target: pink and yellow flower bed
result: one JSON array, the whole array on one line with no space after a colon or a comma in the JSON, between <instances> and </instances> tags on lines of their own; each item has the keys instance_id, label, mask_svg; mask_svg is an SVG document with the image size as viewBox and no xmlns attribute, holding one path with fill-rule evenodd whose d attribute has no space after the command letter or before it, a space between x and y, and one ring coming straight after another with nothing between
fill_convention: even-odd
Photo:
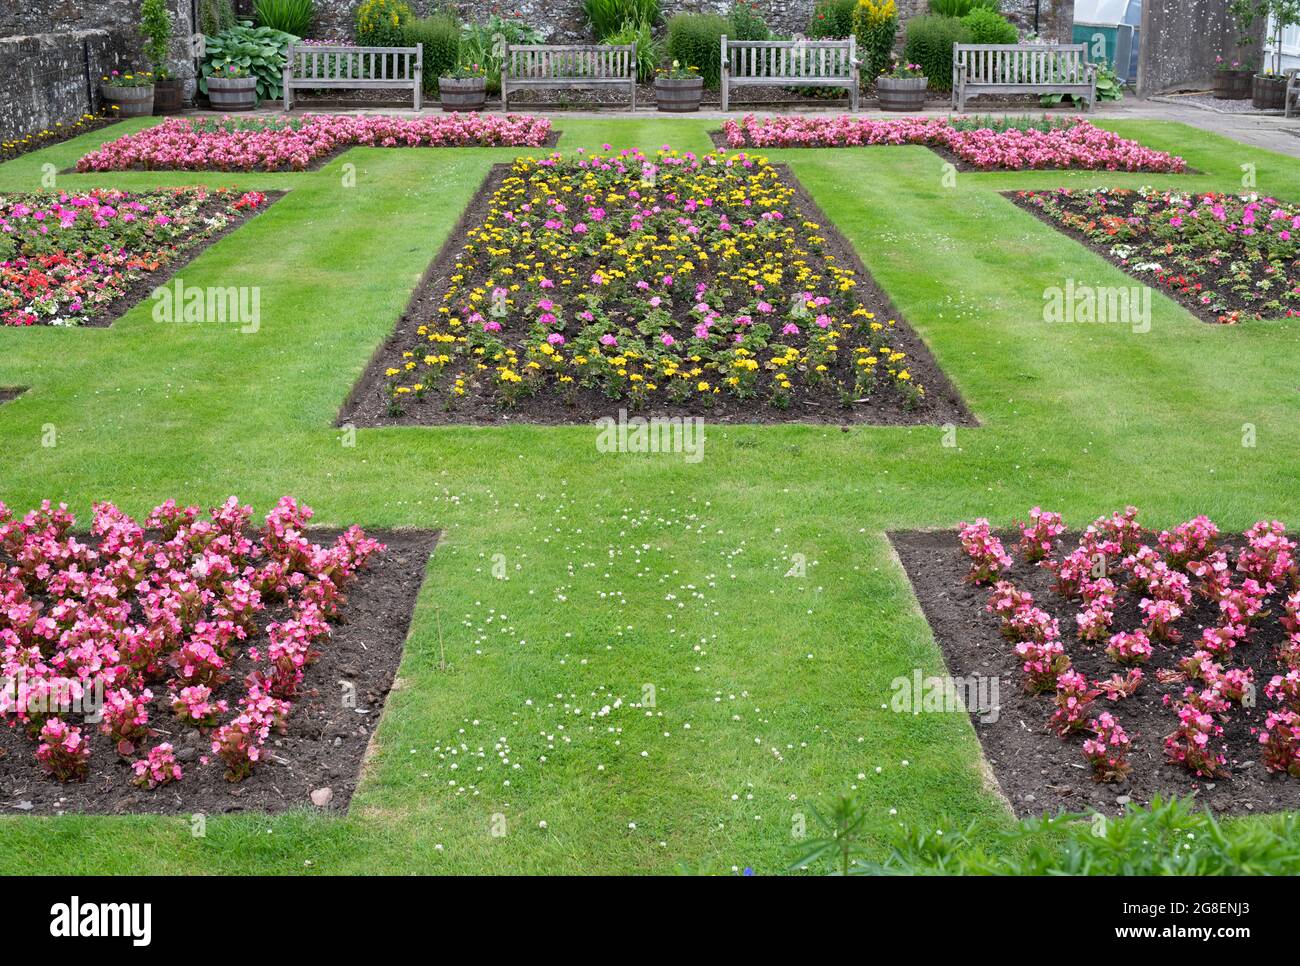
<instances>
[{"instance_id":1,"label":"pink and yellow flower bed","mask_svg":"<svg viewBox=\"0 0 1300 966\"><path fill-rule=\"evenodd\" d=\"M746 115L741 121L726 120L722 131L728 147L792 148L915 144L946 150L963 163L980 170L1062 168L1177 173L1187 171L1183 158L1152 149L1081 120L1053 120L997 127L991 127L944 118L906 118L876 119L846 115L783 116L761 117Z\"/></svg>"},{"instance_id":2,"label":"pink and yellow flower bed","mask_svg":"<svg viewBox=\"0 0 1300 966\"><path fill-rule=\"evenodd\" d=\"M546 144L551 134L550 120L526 115L464 114L417 116L310 115L290 120L224 118L219 120L178 118L106 143L77 162L78 172L138 169L151 170L281 171L301 170L334 153L354 146L415 147L513 146L536 147Z\"/></svg>"},{"instance_id":3,"label":"pink and yellow flower bed","mask_svg":"<svg viewBox=\"0 0 1300 966\"><path fill-rule=\"evenodd\" d=\"M95 322L122 307L131 289L144 277L173 265L200 244L268 203L262 193L197 187L156 189L141 193L96 188L85 191L0 194L0 326L78 326Z\"/></svg>"}]
</instances>

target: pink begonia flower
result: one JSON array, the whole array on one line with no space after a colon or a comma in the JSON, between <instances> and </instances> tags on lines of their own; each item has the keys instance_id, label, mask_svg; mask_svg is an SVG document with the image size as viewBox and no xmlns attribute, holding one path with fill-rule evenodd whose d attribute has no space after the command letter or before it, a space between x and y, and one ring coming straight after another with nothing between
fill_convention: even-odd
<instances>
[{"instance_id":1,"label":"pink begonia flower","mask_svg":"<svg viewBox=\"0 0 1300 966\"><path fill-rule=\"evenodd\" d=\"M483 323L482 328L484 332L496 332L501 331L502 327L500 323L494 320L488 320Z\"/></svg>"},{"instance_id":2,"label":"pink begonia flower","mask_svg":"<svg viewBox=\"0 0 1300 966\"><path fill-rule=\"evenodd\" d=\"M782 329L782 335L797 335L800 333L800 329L795 323L791 322L786 324Z\"/></svg>"},{"instance_id":3,"label":"pink begonia flower","mask_svg":"<svg viewBox=\"0 0 1300 966\"><path fill-rule=\"evenodd\" d=\"M666 346L671 346L675 344L675 339L671 334L665 333L661 337L662 344Z\"/></svg>"},{"instance_id":4,"label":"pink begonia flower","mask_svg":"<svg viewBox=\"0 0 1300 966\"><path fill-rule=\"evenodd\" d=\"M547 342L552 345L561 345L565 343L565 337L559 333L552 333L547 336Z\"/></svg>"},{"instance_id":5,"label":"pink begonia flower","mask_svg":"<svg viewBox=\"0 0 1300 966\"><path fill-rule=\"evenodd\" d=\"M609 346L614 346L618 345L616 337L610 334L603 334L599 340L602 345Z\"/></svg>"}]
</instances>

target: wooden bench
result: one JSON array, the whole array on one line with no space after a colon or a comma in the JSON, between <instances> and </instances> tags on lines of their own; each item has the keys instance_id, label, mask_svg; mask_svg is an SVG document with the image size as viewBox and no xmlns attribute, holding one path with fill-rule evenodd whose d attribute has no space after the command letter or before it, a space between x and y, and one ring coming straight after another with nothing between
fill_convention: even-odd
<instances>
[{"instance_id":1,"label":"wooden bench","mask_svg":"<svg viewBox=\"0 0 1300 966\"><path fill-rule=\"evenodd\" d=\"M283 110L291 110L294 91L331 88L412 90L414 97L414 107L418 112L422 105L422 43L412 47L377 47L306 45L291 44L287 47L283 78Z\"/></svg>"},{"instance_id":2,"label":"wooden bench","mask_svg":"<svg viewBox=\"0 0 1300 966\"><path fill-rule=\"evenodd\" d=\"M507 111L509 92L532 88L587 89L599 86L625 87L629 93L631 111L636 109L636 45L522 45L506 44L504 50L501 86L502 110Z\"/></svg>"},{"instance_id":3,"label":"wooden bench","mask_svg":"<svg viewBox=\"0 0 1300 966\"><path fill-rule=\"evenodd\" d=\"M964 113L967 97L983 94L1052 94L1075 95L1083 98L1088 110L1092 110L1096 100L1096 66L1088 62L1086 44L955 45L953 57L953 108Z\"/></svg>"},{"instance_id":4,"label":"wooden bench","mask_svg":"<svg viewBox=\"0 0 1300 966\"><path fill-rule=\"evenodd\" d=\"M851 111L858 109L860 61L856 58L856 41L853 37L843 40L743 41L729 40L724 34L721 39L721 110L729 110L731 88L746 86L841 87L848 90Z\"/></svg>"},{"instance_id":5,"label":"wooden bench","mask_svg":"<svg viewBox=\"0 0 1300 966\"><path fill-rule=\"evenodd\" d=\"M1291 118L1293 111L1300 106L1300 69L1292 69L1287 70L1288 81L1284 104L1286 118Z\"/></svg>"}]
</instances>

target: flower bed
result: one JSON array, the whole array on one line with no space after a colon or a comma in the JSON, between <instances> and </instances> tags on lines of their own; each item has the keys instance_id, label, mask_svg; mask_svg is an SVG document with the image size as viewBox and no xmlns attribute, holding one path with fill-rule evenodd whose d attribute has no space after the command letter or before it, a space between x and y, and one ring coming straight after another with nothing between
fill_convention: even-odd
<instances>
[{"instance_id":1,"label":"flower bed","mask_svg":"<svg viewBox=\"0 0 1300 966\"><path fill-rule=\"evenodd\" d=\"M86 114L76 120L68 122L60 122L49 128L0 141L0 162L7 161L27 153L60 143L117 122L117 117Z\"/></svg>"},{"instance_id":2,"label":"flower bed","mask_svg":"<svg viewBox=\"0 0 1300 966\"><path fill-rule=\"evenodd\" d=\"M1257 195L1194 194L1148 190L1119 189L1018 192L1011 198L1053 226L1074 235L1138 279L1154 283L1206 321L1233 325L1247 319L1300 317L1300 207Z\"/></svg>"},{"instance_id":3,"label":"flower bed","mask_svg":"<svg viewBox=\"0 0 1300 966\"><path fill-rule=\"evenodd\" d=\"M798 419L818 421L964 419L963 412L917 339L901 324L852 253L786 173L759 157L679 153L664 149L652 157L632 150L608 154L521 158L500 170L469 215L465 243L434 265L404 318L411 323L389 342L354 395L363 419L410 418L420 421L494 420L518 415L526 420L572 422L624 408L755 421Z\"/></svg>"},{"instance_id":4,"label":"flower bed","mask_svg":"<svg viewBox=\"0 0 1300 966\"><path fill-rule=\"evenodd\" d=\"M962 527L960 534L899 534L893 539L953 674L997 677L1001 702L994 720L972 716L994 772L1018 813L1029 814L1057 808L1100 807L1194 793L1215 809L1235 813L1300 807L1300 574L1295 545L1279 522L1262 521L1240 536L1226 537L1204 516L1165 531L1147 531L1131 507L1066 538L1061 517L1036 509L1015 533L993 533L984 519Z\"/></svg>"},{"instance_id":5,"label":"flower bed","mask_svg":"<svg viewBox=\"0 0 1300 966\"><path fill-rule=\"evenodd\" d=\"M277 171L304 170L347 148L359 146L398 147L543 146L553 139L550 120L526 115L458 114L409 117L374 115L310 115L295 119L172 119L105 144L77 161L77 172L138 169L153 170Z\"/></svg>"},{"instance_id":6,"label":"flower bed","mask_svg":"<svg viewBox=\"0 0 1300 966\"><path fill-rule=\"evenodd\" d=\"M81 192L0 193L0 326L56 326L106 325L212 241L268 205L268 197L259 192L201 188L168 188L142 192L94 189Z\"/></svg>"},{"instance_id":7,"label":"flower bed","mask_svg":"<svg viewBox=\"0 0 1300 966\"><path fill-rule=\"evenodd\" d=\"M350 795L357 764L391 680L431 537L396 534L403 577L384 561L388 548L354 526L325 546L311 542L311 509L285 496L255 532L249 526L252 509L232 498L207 514L166 501L140 524L110 504L97 504L89 536L74 533L75 520L64 506L43 505L20 519L0 505L0 720L0 786L32 810L121 811L226 810L231 802L262 808L305 804L317 781ZM336 635L335 624L346 613L350 623Z\"/></svg>"},{"instance_id":8,"label":"flower bed","mask_svg":"<svg viewBox=\"0 0 1300 966\"><path fill-rule=\"evenodd\" d=\"M741 120L726 120L722 132L723 141L731 148L845 147L890 144L917 144L939 149L970 168L979 170L1066 169L1091 169L1169 173L1183 173L1187 168L1182 158L1148 148L1082 120L1048 121L1012 126L977 126L944 118L913 118L875 119L854 116L784 115L760 118L749 114Z\"/></svg>"}]
</instances>

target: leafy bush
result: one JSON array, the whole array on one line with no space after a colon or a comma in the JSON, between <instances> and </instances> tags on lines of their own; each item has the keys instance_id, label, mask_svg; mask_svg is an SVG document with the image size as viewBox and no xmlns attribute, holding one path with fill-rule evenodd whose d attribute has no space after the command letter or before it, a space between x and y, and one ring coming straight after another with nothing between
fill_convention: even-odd
<instances>
[{"instance_id":1,"label":"leafy bush","mask_svg":"<svg viewBox=\"0 0 1300 966\"><path fill-rule=\"evenodd\" d=\"M412 17L411 7L402 0L364 0L357 9L355 31L357 44L361 46L391 47L402 46L405 29Z\"/></svg>"},{"instance_id":2,"label":"leafy bush","mask_svg":"<svg viewBox=\"0 0 1300 966\"><path fill-rule=\"evenodd\" d=\"M493 14L483 23L465 23L462 28L459 60L461 64L479 64L483 66L486 79L486 88L489 93L499 93L503 62L503 44L539 44L543 40L541 32L519 19L510 19Z\"/></svg>"},{"instance_id":3,"label":"leafy bush","mask_svg":"<svg viewBox=\"0 0 1300 966\"><path fill-rule=\"evenodd\" d=\"M962 21L970 32L973 44L1015 44L1019 38L1019 30L1001 14L985 8L977 8L962 17Z\"/></svg>"},{"instance_id":4,"label":"leafy bush","mask_svg":"<svg viewBox=\"0 0 1300 966\"><path fill-rule=\"evenodd\" d=\"M662 46L653 36L650 23L644 21L639 23L628 21L617 31L605 37L601 43L612 45L623 45L634 44L636 48L636 67L638 82L646 83L652 80L661 58Z\"/></svg>"},{"instance_id":5,"label":"leafy bush","mask_svg":"<svg viewBox=\"0 0 1300 966\"><path fill-rule=\"evenodd\" d=\"M1300 816L1290 812L1222 826L1209 811L1194 811L1188 801L1155 799L1146 807L1129 806L1121 818L1072 813L1024 820L1009 828L985 830L977 823L964 830L937 831L931 825L897 834L888 844L883 858L878 858L880 850L867 844L877 830L868 823L866 810L851 799L841 800L826 817L812 810L824 832L804 843L803 854L793 867L856 875L1029 875L1059 874L1105 876L1295 875L1300 872Z\"/></svg>"},{"instance_id":6,"label":"leafy bush","mask_svg":"<svg viewBox=\"0 0 1300 966\"><path fill-rule=\"evenodd\" d=\"M858 0L817 0L807 31L810 37L816 39L826 38L845 39L853 34L853 20L855 11L858 5Z\"/></svg>"},{"instance_id":7,"label":"leafy bush","mask_svg":"<svg viewBox=\"0 0 1300 966\"><path fill-rule=\"evenodd\" d=\"M159 78L165 77L165 64L168 55L172 29L172 18L165 0L143 0L141 7L141 32L144 38L144 52Z\"/></svg>"},{"instance_id":8,"label":"leafy bush","mask_svg":"<svg viewBox=\"0 0 1300 966\"><path fill-rule=\"evenodd\" d=\"M199 0L199 27L203 34L210 37L218 35L236 26L237 24L231 0Z\"/></svg>"},{"instance_id":9,"label":"leafy bush","mask_svg":"<svg viewBox=\"0 0 1300 966\"><path fill-rule=\"evenodd\" d=\"M426 93L437 92L438 80L456 67L459 62L461 26L455 15L448 13L440 13L429 17L414 19L407 24L403 42L405 46L423 45L423 86Z\"/></svg>"},{"instance_id":10,"label":"leafy bush","mask_svg":"<svg viewBox=\"0 0 1300 966\"><path fill-rule=\"evenodd\" d=\"M258 99L280 98L286 47L298 38L293 35L264 26L254 27L247 20L218 35L206 38L205 55L198 84L200 91L207 93L207 79L228 64L236 65L257 78L256 91Z\"/></svg>"},{"instance_id":11,"label":"leafy bush","mask_svg":"<svg viewBox=\"0 0 1300 966\"><path fill-rule=\"evenodd\" d=\"M636 25L645 24L652 27L660 21L659 0L584 0L584 10L589 24L597 40L605 41L612 34L624 32L629 23Z\"/></svg>"},{"instance_id":12,"label":"leafy bush","mask_svg":"<svg viewBox=\"0 0 1300 966\"><path fill-rule=\"evenodd\" d=\"M771 38L772 32L758 10L753 0L735 0L729 15L730 27L727 36L732 39L750 41L764 41Z\"/></svg>"},{"instance_id":13,"label":"leafy bush","mask_svg":"<svg viewBox=\"0 0 1300 966\"><path fill-rule=\"evenodd\" d=\"M305 37L309 31L314 14L313 0L256 0L254 8L259 24L291 34L299 38Z\"/></svg>"},{"instance_id":14,"label":"leafy bush","mask_svg":"<svg viewBox=\"0 0 1300 966\"><path fill-rule=\"evenodd\" d=\"M907 61L921 65L929 81L929 87L940 90L951 90L953 46L958 43L971 43L970 30L963 21L951 17L930 15L913 18L907 23L904 56Z\"/></svg>"},{"instance_id":15,"label":"leafy bush","mask_svg":"<svg viewBox=\"0 0 1300 966\"><path fill-rule=\"evenodd\" d=\"M894 0L859 0L854 12L853 29L857 40L858 56L862 59L867 77L874 80L889 67L891 55L899 24L897 9Z\"/></svg>"},{"instance_id":16,"label":"leafy bush","mask_svg":"<svg viewBox=\"0 0 1300 966\"><path fill-rule=\"evenodd\" d=\"M686 13L677 15L668 20L666 46L668 59L678 61L681 65L698 67L706 87L713 89L720 87L720 46L721 36L730 34L731 24L727 18L719 15Z\"/></svg>"},{"instance_id":17,"label":"leafy bush","mask_svg":"<svg viewBox=\"0 0 1300 966\"><path fill-rule=\"evenodd\" d=\"M1000 0L930 0L930 11L936 15L961 18L967 16L972 10L983 9L996 13L1000 11Z\"/></svg>"}]
</instances>

